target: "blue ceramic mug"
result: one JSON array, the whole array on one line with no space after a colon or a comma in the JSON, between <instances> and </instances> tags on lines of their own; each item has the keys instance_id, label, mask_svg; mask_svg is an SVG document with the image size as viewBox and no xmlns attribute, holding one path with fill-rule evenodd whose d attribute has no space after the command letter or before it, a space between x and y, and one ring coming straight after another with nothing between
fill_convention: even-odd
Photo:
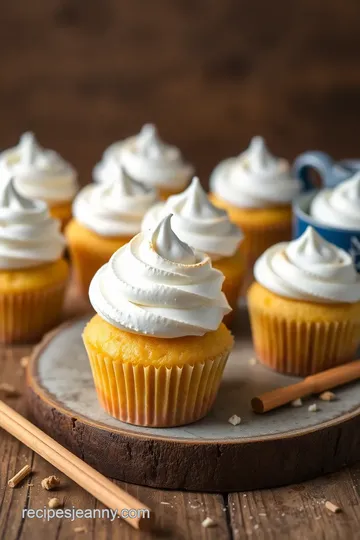
<instances>
[{"instance_id":1,"label":"blue ceramic mug","mask_svg":"<svg viewBox=\"0 0 360 540\"><path fill-rule=\"evenodd\" d=\"M314 185L312 184L311 171L317 172L320 177L322 183L322 187L328 188L332 188L341 182L348 179L360 170L360 160L354 159L349 159L336 162L327 154L319 151L309 151L298 156L295 161L293 167L293 175L303 181L305 193L300 194L293 202L293 237L296 238L302 235L306 228L310 225L322 236L327 240L350 253L358 272L360 272L360 230L343 229L321 223L311 217L309 213L312 200L319 191L319 189L314 189Z\"/></svg>"},{"instance_id":2,"label":"blue ceramic mug","mask_svg":"<svg viewBox=\"0 0 360 540\"><path fill-rule=\"evenodd\" d=\"M326 187L331 188L335 186L339 183L349 178L360 170L360 159L347 159L336 162L326 153L318 151L309 151L298 156L295 160L293 166L293 175L302 180L306 191L314 188L310 172L315 171L320 176L322 187Z\"/></svg>"},{"instance_id":3,"label":"blue ceramic mug","mask_svg":"<svg viewBox=\"0 0 360 540\"><path fill-rule=\"evenodd\" d=\"M309 212L311 203L313 199L320 190L311 190L311 191L303 193L296 198L293 203L293 237L297 238L302 235L308 226L312 226L320 235L330 242L350 253L357 271L360 273L360 230L343 229L331 226L321 223L310 216Z\"/></svg>"}]
</instances>

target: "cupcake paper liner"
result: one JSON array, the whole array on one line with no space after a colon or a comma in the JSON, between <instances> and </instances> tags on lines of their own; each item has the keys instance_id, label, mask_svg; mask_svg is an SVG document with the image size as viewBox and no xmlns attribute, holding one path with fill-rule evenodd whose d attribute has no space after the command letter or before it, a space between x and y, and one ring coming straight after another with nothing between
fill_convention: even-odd
<instances>
[{"instance_id":1,"label":"cupcake paper liner","mask_svg":"<svg viewBox=\"0 0 360 540\"><path fill-rule=\"evenodd\" d=\"M302 376L309 375L327 369L354 359L359 344L360 328L359 322L350 320L338 321L322 321L288 320L283 317L266 313L250 305L250 315L255 352L262 363L279 372Z\"/></svg>"},{"instance_id":2,"label":"cupcake paper liner","mask_svg":"<svg viewBox=\"0 0 360 540\"><path fill-rule=\"evenodd\" d=\"M58 323L61 315L65 292L66 282L41 289L33 290L16 293L12 293L0 292L0 343L5 344L20 342L32 342L39 339L45 333Z\"/></svg>"},{"instance_id":3,"label":"cupcake paper liner","mask_svg":"<svg viewBox=\"0 0 360 540\"><path fill-rule=\"evenodd\" d=\"M85 343L90 362L99 401L108 414L124 422L136 425L158 427L171 427L191 423L205 416L210 409L215 399L229 352L201 363L189 365L166 367L143 366L115 361L95 350L91 344Z\"/></svg>"}]
</instances>

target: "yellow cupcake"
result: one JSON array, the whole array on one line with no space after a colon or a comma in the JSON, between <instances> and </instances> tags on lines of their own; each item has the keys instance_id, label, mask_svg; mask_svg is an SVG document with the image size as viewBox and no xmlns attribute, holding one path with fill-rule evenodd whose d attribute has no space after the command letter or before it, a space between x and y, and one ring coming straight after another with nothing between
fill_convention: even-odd
<instances>
[{"instance_id":1,"label":"yellow cupcake","mask_svg":"<svg viewBox=\"0 0 360 540\"><path fill-rule=\"evenodd\" d=\"M165 200L172 195L181 192L187 186L194 171L193 167L184 160L179 149L165 143L160 139L155 126L147 123L142 128L139 134L111 144L105 151L102 160L94 167L93 177L96 182L104 182L109 175L110 160L114 157L120 159L125 170L131 178L147 186L157 190L160 199Z\"/></svg>"},{"instance_id":2,"label":"yellow cupcake","mask_svg":"<svg viewBox=\"0 0 360 540\"><path fill-rule=\"evenodd\" d=\"M215 332L209 332L202 336L165 339L134 334L118 329L96 315L86 326L83 336L84 342L89 358L99 400L102 406L108 413L121 421L137 425L162 427L180 425L193 422L205 416L214 402L222 375L232 344L232 336L223 324Z\"/></svg>"},{"instance_id":3,"label":"yellow cupcake","mask_svg":"<svg viewBox=\"0 0 360 540\"><path fill-rule=\"evenodd\" d=\"M21 136L18 145L3 152L0 157L10 176L14 176L17 188L22 195L31 199L44 201L49 207L51 216L60 221L62 231L71 217L71 208L73 199L78 189L77 174L73 167L54 151L42 148L38 143L33 133L26 133Z\"/></svg>"},{"instance_id":4,"label":"yellow cupcake","mask_svg":"<svg viewBox=\"0 0 360 540\"><path fill-rule=\"evenodd\" d=\"M223 290L233 311L226 316L225 323L230 324L234 315L240 291L242 286L245 269L242 243L243 235L240 229L231 222L227 213L211 204L207 195L203 189L198 178L194 177L189 187L182 193L171 197L164 203L160 203L154 206L146 213L142 225L143 230L152 228L157 224L168 214L173 214L172 228L179 237L195 250L204 252L211 256L213 267L221 271L225 278L223 285Z\"/></svg>"},{"instance_id":5,"label":"yellow cupcake","mask_svg":"<svg viewBox=\"0 0 360 540\"><path fill-rule=\"evenodd\" d=\"M224 276L224 280L222 290L226 297L232 309L232 311L224 317L224 323L228 326L230 326L232 322L236 312L239 297L245 278L245 268L242 244L232 257L226 257L216 260L212 263L214 268L220 271Z\"/></svg>"},{"instance_id":6,"label":"yellow cupcake","mask_svg":"<svg viewBox=\"0 0 360 540\"><path fill-rule=\"evenodd\" d=\"M60 317L69 270L67 264L61 257L65 242L59 231L59 223L50 217L45 203L24 198L15 190L12 179L2 186L0 194L0 258L0 343L29 342L38 339L58 322Z\"/></svg>"},{"instance_id":7,"label":"yellow cupcake","mask_svg":"<svg viewBox=\"0 0 360 540\"><path fill-rule=\"evenodd\" d=\"M247 268L247 282L252 282L252 268L257 258L269 247L275 243L291 239L292 217L291 203L293 198L299 193L301 185L299 180L291 177L289 164L286 160L274 158L268 151L262 137L254 137L248 149L237 157L228 159L220 163L213 172L210 179L211 194L210 198L214 205L227 211L232 221L241 228L245 236L242 246Z\"/></svg>"},{"instance_id":8,"label":"yellow cupcake","mask_svg":"<svg viewBox=\"0 0 360 540\"><path fill-rule=\"evenodd\" d=\"M212 268L209 257L202 254L196 254L173 233L168 215L155 230L139 234L127 245L112 256L111 263L104 266L95 276L90 287L90 300L98 315L92 318L84 330L83 339L89 358L100 403L108 413L122 421L143 426L169 427L193 422L205 416L214 402L226 362L233 344L233 338L221 320L230 309L221 290L222 274Z\"/></svg>"},{"instance_id":9,"label":"yellow cupcake","mask_svg":"<svg viewBox=\"0 0 360 540\"><path fill-rule=\"evenodd\" d=\"M90 284L92 279L95 274L110 258L115 251L127 243L131 237L108 237L102 236L90 230L73 218L65 229L65 233L69 247L71 259L74 269L77 282L82 294L87 297Z\"/></svg>"},{"instance_id":10,"label":"yellow cupcake","mask_svg":"<svg viewBox=\"0 0 360 540\"><path fill-rule=\"evenodd\" d=\"M360 282L349 254L329 243L309 227L302 237L292 242L272 246L255 264L255 280L248 292L248 303L254 346L257 356L263 363L280 372L304 376L315 373L354 359L360 342Z\"/></svg>"},{"instance_id":11,"label":"yellow cupcake","mask_svg":"<svg viewBox=\"0 0 360 540\"><path fill-rule=\"evenodd\" d=\"M141 222L145 213L157 200L156 191L130 179L123 170L119 161L113 157L107 170L109 175L107 181L87 186L78 194L74 203L74 217L67 226L65 232L78 283L81 291L87 297L90 283L97 270L109 260L112 254L125 244L136 234L140 231Z\"/></svg>"},{"instance_id":12,"label":"yellow cupcake","mask_svg":"<svg viewBox=\"0 0 360 540\"><path fill-rule=\"evenodd\" d=\"M292 220L292 210L291 205L276 206L269 208L263 208L245 209L239 208L225 201L214 194L208 195L214 205L227 211L231 221L241 228L244 234L244 238L241 246L248 268L252 268L258 257L267 249L273 245L280 242L289 240L291 238Z\"/></svg>"},{"instance_id":13,"label":"yellow cupcake","mask_svg":"<svg viewBox=\"0 0 360 540\"><path fill-rule=\"evenodd\" d=\"M20 270L0 270L0 343L5 344L24 342L34 342L41 338L43 334L60 322L65 292L69 271L67 261L60 259L54 262Z\"/></svg>"}]
</instances>

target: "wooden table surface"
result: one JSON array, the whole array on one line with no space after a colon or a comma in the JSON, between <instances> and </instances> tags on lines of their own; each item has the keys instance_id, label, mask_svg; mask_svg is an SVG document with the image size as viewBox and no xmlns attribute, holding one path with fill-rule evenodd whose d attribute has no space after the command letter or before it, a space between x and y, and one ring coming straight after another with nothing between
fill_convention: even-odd
<instances>
[{"instance_id":1,"label":"wooden table surface","mask_svg":"<svg viewBox=\"0 0 360 540\"><path fill-rule=\"evenodd\" d=\"M51 497L56 496L65 503L65 508L95 509L103 507L95 499L37 455L5 432L0 429L0 540L64 540L78 538L86 540L161 538L190 540L205 539L227 540L248 538L261 539L301 539L312 540L353 539L360 538L360 464L309 482L270 490L236 493L210 494L159 490L118 482L127 491L155 510L159 529L152 534L135 532L125 522L96 519L78 519L74 521L56 518L49 522L39 519L22 518L22 508L42 509ZM32 348L28 346L0 347L0 381L12 384L21 394L17 397L6 398L0 391L0 398L26 416L25 385L25 372L20 363L22 357L29 355ZM8 488L7 481L26 464L30 464L34 472L15 489ZM44 491L41 486L41 479L55 473L61 478L61 487L55 492ZM68 317L87 308L75 301L73 288L69 291L66 310ZM329 512L324 506L327 499L342 508L343 512L336 514ZM205 528L200 524L208 516L217 523L214 528ZM246 463L238 463L239 467L246 467ZM303 457L311 460L311 454Z\"/></svg>"}]
</instances>

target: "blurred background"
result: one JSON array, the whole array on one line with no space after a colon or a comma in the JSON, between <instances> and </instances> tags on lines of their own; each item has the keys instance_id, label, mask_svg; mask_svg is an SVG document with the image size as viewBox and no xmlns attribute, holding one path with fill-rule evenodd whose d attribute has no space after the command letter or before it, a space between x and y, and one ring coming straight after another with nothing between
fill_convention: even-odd
<instances>
[{"instance_id":1,"label":"blurred background","mask_svg":"<svg viewBox=\"0 0 360 540\"><path fill-rule=\"evenodd\" d=\"M2 3L0 27L0 148L15 145L22 131L33 129L42 145L57 150L78 168L83 183L90 180L92 167L110 142L137 133L144 122L156 122L163 140L179 145L186 157L194 163L204 182L215 164L222 158L240 153L254 134L264 135L273 153L292 159L304 149L323 149L338 158L360 156L358 129L360 116L360 31L360 1L355 0L152 0L13 0Z\"/></svg>"}]
</instances>

